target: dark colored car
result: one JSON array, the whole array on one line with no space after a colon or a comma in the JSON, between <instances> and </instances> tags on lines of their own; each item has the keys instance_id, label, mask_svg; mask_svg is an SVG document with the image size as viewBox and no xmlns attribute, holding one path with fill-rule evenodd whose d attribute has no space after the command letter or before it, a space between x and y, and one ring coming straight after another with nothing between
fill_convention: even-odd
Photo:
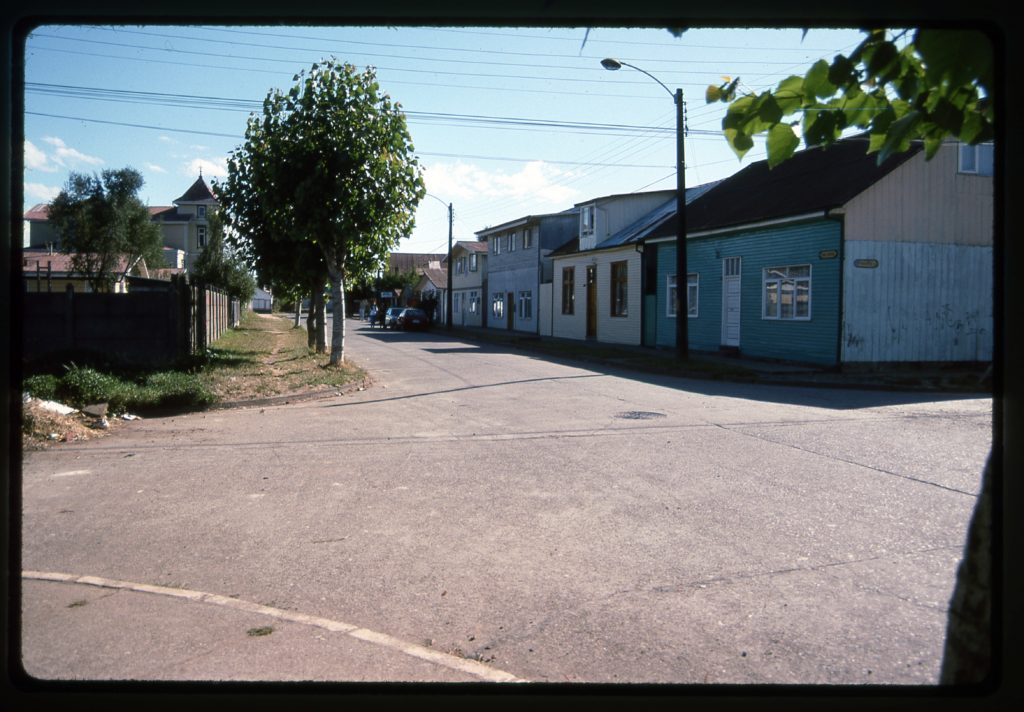
<instances>
[{"instance_id":1,"label":"dark colored car","mask_svg":"<svg viewBox=\"0 0 1024 712\"><path fill-rule=\"evenodd\" d=\"M429 321L426 314L423 310L415 308L404 308L399 314L397 318L397 328L404 330L421 329L425 329L429 326Z\"/></svg>"},{"instance_id":2,"label":"dark colored car","mask_svg":"<svg viewBox=\"0 0 1024 712\"><path fill-rule=\"evenodd\" d=\"M397 328L397 318L404 308L398 307L391 307L386 310L385 317L384 326L388 328Z\"/></svg>"}]
</instances>

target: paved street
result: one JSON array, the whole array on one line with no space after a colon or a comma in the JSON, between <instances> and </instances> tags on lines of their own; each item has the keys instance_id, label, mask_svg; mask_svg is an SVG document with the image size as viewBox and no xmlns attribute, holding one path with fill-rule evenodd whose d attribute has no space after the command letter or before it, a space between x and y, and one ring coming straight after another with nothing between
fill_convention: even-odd
<instances>
[{"instance_id":1,"label":"paved street","mask_svg":"<svg viewBox=\"0 0 1024 712\"><path fill-rule=\"evenodd\" d=\"M706 683L934 684L938 679L948 602L991 437L990 398L783 387L655 377L545 360L524 353L427 334L380 332L351 319L346 343L349 357L370 371L375 383L364 391L313 401L137 421L108 438L26 454L23 465L23 562L23 662L28 673L42 678L259 679ZM123 611L135 611L150 625L132 624Z\"/></svg>"}]
</instances>

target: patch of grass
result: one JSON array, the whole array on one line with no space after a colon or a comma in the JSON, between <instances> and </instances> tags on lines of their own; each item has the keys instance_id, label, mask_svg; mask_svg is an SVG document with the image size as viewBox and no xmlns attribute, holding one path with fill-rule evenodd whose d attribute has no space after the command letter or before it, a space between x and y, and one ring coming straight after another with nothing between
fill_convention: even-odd
<instances>
[{"instance_id":1,"label":"patch of grass","mask_svg":"<svg viewBox=\"0 0 1024 712\"><path fill-rule=\"evenodd\" d=\"M337 388L365 377L363 370L350 364L334 367L327 366L328 356L309 350L306 330L292 326L291 318L279 315L267 316L250 312L245 315L239 328L229 331L209 350L207 360L199 373L200 381L220 400L228 402Z\"/></svg>"},{"instance_id":2,"label":"patch of grass","mask_svg":"<svg viewBox=\"0 0 1024 712\"><path fill-rule=\"evenodd\" d=\"M205 407L214 402L214 396L202 383L195 374L180 371L138 372L105 372L89 367L81 367L72 363L66 366L64 374L59 376L49 374L29 377L23 383L23 390L30 395L45 400L54 400L79 409L92 404L107 403L110 414L129 412L142 413L171 408L192 409Z\"/></svg>"}]
</instances>

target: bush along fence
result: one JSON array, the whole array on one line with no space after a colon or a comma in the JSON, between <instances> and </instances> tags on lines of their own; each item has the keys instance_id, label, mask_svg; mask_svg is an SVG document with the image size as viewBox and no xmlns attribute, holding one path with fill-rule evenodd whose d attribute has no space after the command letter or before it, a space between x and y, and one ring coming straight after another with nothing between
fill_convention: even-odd
<instances>
[{"instance_id":1,"label":"bush along fence","mask_svg":"<svg viewBox=\"0 0 1024 712\"><path fill-rule=\"evenodd\" d=\"M64 292L24 292L23 331L23 359L26 364L59 358L76 357L86 361L95 360L133 367L159 367L171 365L188 356L201 353L228 329L238 325L241 314L241 303L183 275L173 277L171 281L141 280L134 283L128 293L117 294L76 292L70 285Z\"/></svg>"}]
</instances>

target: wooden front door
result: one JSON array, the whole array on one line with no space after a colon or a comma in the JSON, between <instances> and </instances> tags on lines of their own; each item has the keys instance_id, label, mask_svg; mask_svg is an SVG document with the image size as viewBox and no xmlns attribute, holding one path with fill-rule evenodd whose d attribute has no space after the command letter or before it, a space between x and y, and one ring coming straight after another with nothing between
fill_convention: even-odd
<instances>
[{"instance_id":1,"label":"wooden front door","mask_svg":"<svg viewBox=\"0 0 1024 712\"><path fill-rule=\"evenodd\" d=\"M596 273L596 265L587 266L586 273L587 315L586 338L595 338L597 329L597 296Z\"/></svg>"}]
</instances>

